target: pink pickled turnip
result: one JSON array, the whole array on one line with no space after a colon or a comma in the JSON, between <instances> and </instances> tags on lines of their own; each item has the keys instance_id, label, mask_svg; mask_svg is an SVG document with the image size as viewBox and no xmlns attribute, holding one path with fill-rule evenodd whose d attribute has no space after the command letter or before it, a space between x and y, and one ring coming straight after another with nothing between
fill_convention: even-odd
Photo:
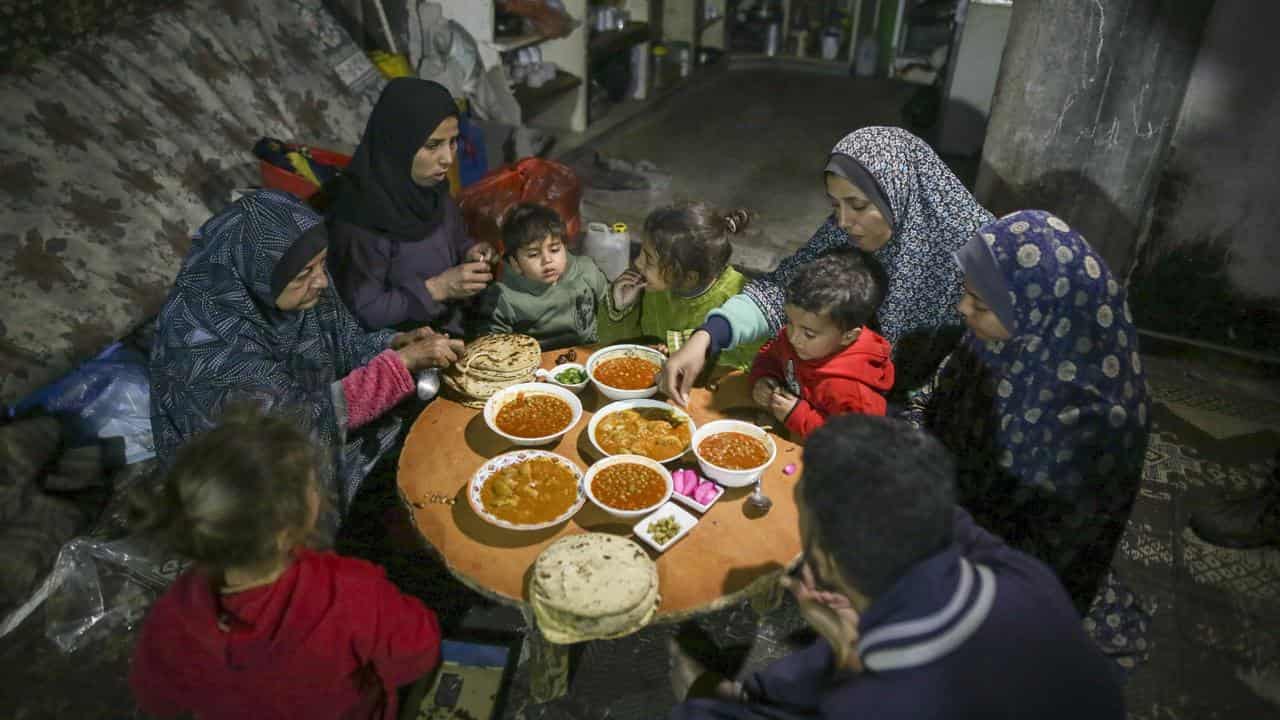
<instances>
[{"instance_id":1,"label":"pink pickled turnip","mask_svg":"<svg viewBox=\"0 0 1280 720\"><path fill-rule=\"evenodd\" d=\"M797 468L796 464L792 463L785 466L782 471L784 475L788 476L792 475L796 472Z\"/></svg>"},{"instance_id":2,"label":"pink pickled turnip","mask_svg":"<svg viewBox=\"0 0 1280 720\"><path fill-rule=\"evenodd\" d=\"M684 469L678 469L673 474L673 480L674 490L682 495L689 496L693 493L695 483L692 477L691 471Z\"/></svg>"},{"instance_id":3,"label":"pink pickled turnip","mask_svg":"<svg viewBox=\"0 0 1280 720\"><path fill-rule=\"evenodd\" d=\"M696 488L693 494L693 498L701 505L708 505L716 498L719 493L718 487L713 483L709 481L702 481Z\"/></svg>"}]
</instances>

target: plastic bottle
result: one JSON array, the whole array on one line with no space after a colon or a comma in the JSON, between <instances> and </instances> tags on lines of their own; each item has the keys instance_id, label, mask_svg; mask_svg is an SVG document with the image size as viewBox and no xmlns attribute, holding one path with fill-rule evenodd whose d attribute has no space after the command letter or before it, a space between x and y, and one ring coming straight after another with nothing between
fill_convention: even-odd
<instances>
[{"instance_id":1,"label":"plastic bottle","mask_svg":"<svg viewBox=\"0 0 1280 720\"><path fill-rule=\"evenodd\" d=\"M583 245L583 254L591 258L611 282L630 265L630 243L626 225L621 223L615 224L613 229L603 223L593 222L588 224L587 233Z\"/></svg>"},{"instance_id":2,"label":"plastic bottle","mask_svg":"<svg viewBox=\"0 0 1280 720\"><path fill-rule=\"evenodd\" d=\"M629 94L633 99L644 100L647 96L649 78L649 54L645 45L641 44L631 47L631 85Z\"/></svg>"},{"instance_id":3,"label":"plastic bottle","mask_svg":"<svg viewBox=\"0 0 1280 720\"><path fill-rule=\"evenodd\" d=\"M856 49L855 74L860 77L870 77L875 75L879 48L879 43L874 35L864 35L860 40Z\"/></svg>"}]
</instances>

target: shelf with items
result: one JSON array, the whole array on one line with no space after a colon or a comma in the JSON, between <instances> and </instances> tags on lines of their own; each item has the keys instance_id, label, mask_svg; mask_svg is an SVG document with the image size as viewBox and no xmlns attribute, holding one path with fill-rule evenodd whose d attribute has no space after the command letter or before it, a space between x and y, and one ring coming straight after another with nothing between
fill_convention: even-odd
<instances>
[{"instance_id":1,"label":"shelf with items","mask_svg":"<svg viewBox=\"0 0 1280 720\"><path fill-rule=\"evenodd\" d=\"M628 93L628 97L641 100L648 96L648 64L651 34L660 23L651 23L650 0L607 0L607 6L619 11L618 16L630 21L621 28L597 34L593 29L593 9L601 6L600 0L561 0L561 4L574 23L568 34L561 37L550 37L538 31L531 22L500 11L496 0L440 0L446 17L461 24L477 40L486 68L501 63L506 65L516 99L521 107L523 124L551 131L584 133L589 125L588 100L594 74L598 73L608 57L632 52L644 58L645 83ZM533 88L524 80L529 77L547 80ZM554 77L548 78L551 64L555 71Z\"/></svg>"},{"instance_id":2,"label":"shelf with items","mask_svg":"<svg viewBox=\"0 0 1280 720\"><path fill-rule=\"evenodd\" d=\"M493 44L499 51L504 53L517 51L524 48L540 44L554 38L553 37L537 33L512 36L496 36L493 40Z\"/></svg>"},{"instance_id":3,"label":"shelf with items","mask_svg":"<svg viewBox=\"0 0 1280 720\"><path fill-rule=\"evenodd\" d=\"M593 33L588 43L590 61L594 63L618 52L628 50L636 45L645 44L651 41L649 23L629 20L623 29L600 31Z\"/></svg>"},{"instance_id":4,"label":"shelf with items","mask_svg":"<svg viewBox=\"0 0 1280 720\"><path fill-rule=\"evenodd\" d=\"M717 15L710 18L704 18L698 21L695 32L699 37L709 28L725 20L724 15Z\"/></svg>"},{"instance_id":5,"label":"shelf with items","mask_svg":"<svg viewBox=\"0 0 1280 720\"><path fill-rule=\"evenodd\" d=\"M561 96L577 89L582 85L582 79L562 70L557 70L555 78L537 87L526 84L515 85L513 93L525 116L533 116L539 113Z\"/></svg>"},{"instance_id":6,"label":"shelf with items","mask_svg":"<svg viewBox=\"0 0 1280 720\"><path fill-rule=\"evenodd\" d=\"M860 45L867 43L870 50L881 42L871 37L889 35L894 21L893 12L900 0L775 0L770 4L757 6L748 12L731 11L727 17L726 31L733 57L755 62L767 57L790 61L798 67L825 68L829 65L842 68L847 73L853 69ZM876 30L882 25L887 26L881 31Z\"/></svg>"}]
</instances>

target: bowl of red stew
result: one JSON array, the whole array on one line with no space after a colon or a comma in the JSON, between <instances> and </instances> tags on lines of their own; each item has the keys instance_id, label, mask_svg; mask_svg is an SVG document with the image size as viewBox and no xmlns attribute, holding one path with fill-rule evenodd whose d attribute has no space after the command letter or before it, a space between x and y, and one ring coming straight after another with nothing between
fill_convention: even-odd
<instances>
[{"instance_id":1,"label":"bowl of red stew","mask_svg":"<svg viewBox=\"0 0 1280 720\"><path fill-rule=\"evenodd\" d=\"M638 518L651 513L670 499L673 489L673 482L669 471L661 464L649 458L638 455L614 455L599 461L589 468L583 480L583 486L588 498L596 505L611 515L623 518Z\"/></svg>"},{"instance_id":2,"label":"bowl of red stew","mask_svg":"<svg viewBox=\"0 0 1280 720\"><path fill-rule=\"evenodd\" d=\"M493 432L519 446L536 446L549 444L558 440L580 421L583 408L578 397L572 391L547 383L521 383L501 390L490 397L484 407L484 421Z\"/></svg>"},{"instance_id":3,"label":"bowl of red stew","mask_svg":"<svg viewBox=\"0 0 1280 720\"><path fill-rule=\"evenodd\" d=\"M665 355L657 350L641 345L627 345L606 346L592 354L586 362L587 373L598 391L611 400L622 400L654 397L657 391L656 376L662 369L666 360Z\"/></svg>"},{"instance_id":4,"label":"bowl of red stew","mask_svg":"<svg viewBox=\"0 0 1280 720\"><path fill-rule=\"evenodd\" d=\"M708 478L730 487L741 487L753 484L760 475L776 458L776 445L767 432L753 424L735 420L717 420L699 427L692 436L691 445L702 472Z\"/></svg>"}]
</instances>

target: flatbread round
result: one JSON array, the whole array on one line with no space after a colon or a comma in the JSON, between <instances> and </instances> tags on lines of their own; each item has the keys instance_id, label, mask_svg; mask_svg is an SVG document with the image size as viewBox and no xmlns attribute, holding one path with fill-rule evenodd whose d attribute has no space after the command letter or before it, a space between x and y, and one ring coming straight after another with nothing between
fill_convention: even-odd
<instances>
[{"instance_id":1,"label":"flatbread round","mask_svg":"<svg viewBox=\"0 0 1280 720\"><path fill-rule=\"evenodd\" d=\"M496 334L481 337L467 345L458 361L444 372L444 382L454 398L461 403L473 407L481 407L488 398L498 391L516 384L533 381L541 359L540 345L533 337L517 334Z\"/></svg>"},{"instance_id":2,"label":"flatbread round","mask_svg":"<svg viewBox=\"0 0 1280 720\"><path fill-rule=\"evenodd\" d=\"M543 551L535 562L531 579L530 598L541 632L552 642L565 643L622 636L633 632L647 624L653 618L660 600L656 565L637 544L627 539L602 533L589 533L562 538Z\"/></svg>"}]
</instances>

